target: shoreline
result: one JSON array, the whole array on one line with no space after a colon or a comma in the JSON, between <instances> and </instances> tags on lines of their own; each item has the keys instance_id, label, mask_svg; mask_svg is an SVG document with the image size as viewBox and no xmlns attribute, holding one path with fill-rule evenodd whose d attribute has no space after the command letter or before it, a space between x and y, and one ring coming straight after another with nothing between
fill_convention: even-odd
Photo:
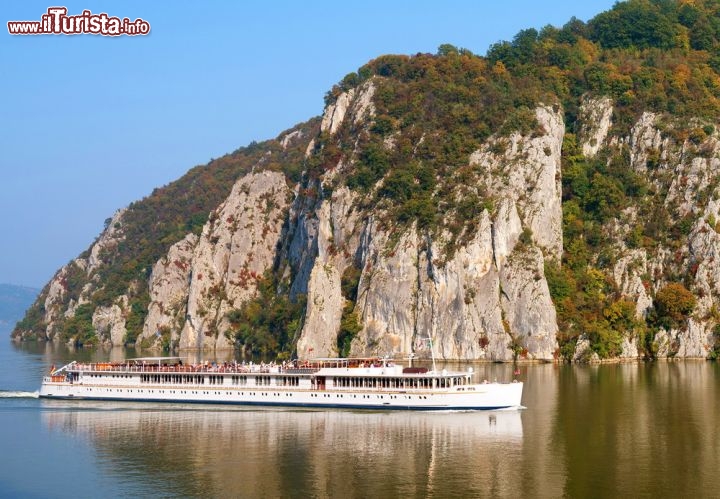
<instances>
[{"instance_id":1,"label":"shoreline","mask_svg":"<svg viewBox=\"0 0 720 499\"><path fill-rule=\"evenodd\" d=\"M502 360L480 359L463 359L435 358L436 362L455 362L480 365L495 364L522 365L532 365L549 364L562 365L566 364L579 366L588 365L647 363L659 361L669 362L692 361L701 361L706 362L716 360L709 357L660 357L652 359L640 358L620 358L596 359L585 361L567 361L559 359L520 359ZM134 345L109 345L101 344L77 345L73 346L50 340L33 339L29 340L10 336L10 342L17 345L30 344L42 344L65 347L69 350L97 350L110 351L114 349L135 350L140 353L149 353L161 356L171 356L214 355L220 358L235 358L236 349L175 349L168 351L150 348L141 348ZM432 362L431 357L425 358L414 357L412 362ZM402 361L407 361L408 354L399 354L393 358Z\"/></svg>"}]
</instances>

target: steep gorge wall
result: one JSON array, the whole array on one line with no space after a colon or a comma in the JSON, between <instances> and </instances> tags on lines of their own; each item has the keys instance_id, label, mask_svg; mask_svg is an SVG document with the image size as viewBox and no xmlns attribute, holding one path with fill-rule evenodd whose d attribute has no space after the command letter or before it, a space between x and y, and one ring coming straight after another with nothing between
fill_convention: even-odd
<instances>
[{"instance_id":1,"label":"steep gorge wall","mask_svg":"<svg viewBox=\"0 0 720 499\"><path fill-rule=\"evenodd\" d=\"M349 347L352 355L430 356L429 337L439 358L508 361L516 358L550 360L558 358L558 319L545 274L547 262L560 263L564 253L561 170L565 124L560 106L539 106L533 111L536 123L531 132L493 135L468 157L467 166L472 172L468 187L489 193L492 201L449 251L452 235L445 230L420 229L417 225L388 225L383 208L368 209L359 194L340 182L353 167L353 157L343 157L323 174L316 188L328 194L310 198L281 172L260 168L238 179L226 200L213 212L199 236L188 234L154 264L149 281L148 311L137 344L150 347L172 346L182 349L217 350L234 348L227 314L256 297L258 280L271 271L290 281L288 289L278 291L294 297L306 294L306 306L296 343L299 357L330 356L339 354L338 335L347 305L357 315L361 327ZM720 293L718 160L720 148L716 131L692 140L676 133L669 118L645 112L626 134L613 131L613 103L609 98L585 99L576 126L580 149L586 158L626 154L629 166L650 182L670 217L669 224L690 220L683 240L636 246L627 243L642 214L631 205L602 228L613 251L612 261L603 271L621 296L634 303L637 318L645 318L653 309L653 297L668 283L681 277L697 298L697 306L687 322L657 331L650 346L658 357L708 357L715 347ZM57 325L72 316L103 284L94 277L105 256L123 240L123 214L120 210L87 253L61 269L48 285L44 303L45 333L50 340L57 336ZM326 110L319 127L330 138L345 126L368 130L375 116L373 80L340 95ZM91 323L106 344L124 344L131 304L125 294L109 305L95 308ZM621 358L639 358L647 347L634 330L623 334ZM353 266L360 272L355 301L343 295L343 275ZM285 148L291 141L302 141L307 157L313 156L315 138L293 131L278 141ZM581 336L575 348L575 360L598 358L590 349L590 339ZM88 279L75 299L68 299L70 288L79 275ZM396 145L391 137L384 144L390 150ZM591 264L600 265L598 255L591 255Z\"/></svg>"},{"instance_id":2,"label":"steep gorge wall","mask_svg":"<svg viewBox=\"0 0 720 499\"><path fill-rule=\"evenodd\" d=\"M603 147L612 154L626 154L631 168L645 179L657 194L653 199L654 209L661 207L667 215L665 226L687 226L679 239L659 239L639 247L629 247L627 243L636 228L652 222L640 214L634 205L617 214L616 220L608 226L606 235L615 253L614 265L610 273L621 295L634 303L637 318L646 318L653 310L653 297L668 283L681 281L695 296L698 302L688 320L669 328L660 328L647 346L657 357L706 358L712 355L718 339L714 331L720 321L717 312L720 287L720 268L717 261L720 238L717 231L720 227L710 222L717 220L720 194L717 172L720 165L720 144L714 127L704 127L710 134L698 133L692 138L687 135L688 124L668 117L647 112L642 114L626 136L608 136L608 124L613 112L611 99L586 99L580 114L582 148L586 155L592 156ZM635 359L642 355L640 339L629 330L623 342L621 358ZM589 352L587 342L580 341L574 358L581 358ZM697 131L703 129L703 122L689 123Z\"/></svg>"},{"instance_id":3,"label":"steep gorge wall","mask_svg":"<svg viewBox=\"0 0 720 499\"><path fill-rule=\"evenodd\" d=\"M469 160L483 172L478 179L493 192L499 206L496 213L483 212L476 232L467 244L460 246L448 260L444 258L446 234L435 236L414 226L400 230L401 234L388 234L369 213L362 217L352 210L354 194L346 189L337 190L318 208L313 226L317 228L317 252L307 285L308 301L305 326L298 343L298 355L337 355L337 332L345 299L341 293L341 276L353 259L361 270L356 310L363 326L351 347L352 355L430 355L428 337L433 339L436 352L442 358L510 360L518 350L529 358L552 360L556 347L557 324L543 269L544 256L559 259L562 253L562 218L560 198L560 156L564 124L559 111L541 106L536 112L537 120L545 133L537 137L513 135L508 139L495 137ZM505 152L498 157L490 152L499 141L508 142ZM517 245L524 229L532 234L526 244Z\"/></svg>"}]
</instances>

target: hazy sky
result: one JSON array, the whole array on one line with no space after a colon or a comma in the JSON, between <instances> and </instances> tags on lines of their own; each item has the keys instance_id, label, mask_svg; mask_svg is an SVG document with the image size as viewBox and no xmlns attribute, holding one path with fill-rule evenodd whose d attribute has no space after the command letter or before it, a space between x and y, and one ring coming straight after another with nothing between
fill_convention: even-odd
<instances>
[{"instance_id":1,"label":"hazy sky","mask_svg":"<svg viewBox=\"0 0 720 499\"><path fill-rule=\"evenodd\" d=\"M0 282L42 287L58 268L89 247L113 211L149 194L153 188L172 181L191 168L255 140L269 139L295 124L323 112L323 96L341 77L381 54L434 52L441 43L450 43L483 55L492 42L511 39L520 29L565 24L573 15L585 21L616 3L612 0L398 1L333 2L325 1L150 2L144 1L103 2L88 0L81 2L50 2L22 1L0 5L0 216ZM7 31L7 20L40 20L51 5L65 5L72 16L85 11L148 21L152 30L149 36L126 37L79 35L10 36Z\"/></svg>"}]
</instances>

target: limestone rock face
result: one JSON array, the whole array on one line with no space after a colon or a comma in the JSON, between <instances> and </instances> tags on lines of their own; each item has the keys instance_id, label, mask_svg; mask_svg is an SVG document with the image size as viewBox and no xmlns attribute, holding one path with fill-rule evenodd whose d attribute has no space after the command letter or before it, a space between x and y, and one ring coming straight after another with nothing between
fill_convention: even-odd
<instances>
[{"instance_id":1,"label":"limestone rock face","mask_svg":"<svg viewBox=\"0 0 720 499\"><path fill-rule=\"evenodd\" d=\"M606 96L598 99L584 99L581 105L579 120L581 127L579 131L579 144L581 145L583 154L589 158L594 157L603 145L611 126L611 121L613 109L612 100Z\"/></svg>"},{"instance_id":2,"label":"limestone rock face","mask_svg":"<svg viewBox=\"0 0 720 499\"><path fill-rule=\"evenodd\" d=\"M340 279L352 255L361 272L355 309L363 326L351 345L351 355L381 355L430 357L430 339L437 357L447 359L511 360L517 351L526 358L551 360L557 348L557 323L544 274L544 257L560 259L562 251L560 192L560 155L564 126L560 112L543 106L536 111L539 127L545 134L492 139L486 147L472 155L471 162L485 172L478 180L488 186L499 200L496 214L483 212L473 235L450 256L446 255L445 241L449 235L442 235L436 240L428 233L413 227L394 234L376 223L373 217L358 220L347 214L350 201L347 194L334 192L331 201L321 205L312 224L305 220L299 234L317 234L315 245L297 242L294 247L300 252L313 250L316 257L307 281L308 307L305 326L298 344L298 355L324 356L337 354L336 341L341 309L344 303ZM510 140L501 159L494 154L495 143ZM334 253L327 250L328 233L332 235ZM297 236L297 240L308 240L307 236Z\"/></svg>"},{"instance_id":3,"label":"limestone rock face","mask_svg":"<svg viewBox=\"0 0 720 499\"><path fill-rule=\"evenodd\" d=\"M112 346L124 346L127 332L125 325L126 321L124 315L124 310L127 309L127 297L122 297L117 304L107 307L97 307L92 318L92 325L96 330L96 334L108 344Z\"/></svg>"},{"instance_id":4,"label":"limestone rock face","mask_svg":"<svg viewBox=\"0 0 720 499\"><path fill-rule=\"evenodd\" d=\"M495 220L493 226L493 236L492 241L495 261L498 266L503 266L517 243L522 232L522 222L519 217L516 204L512 198L504 198L500 202Z\"/></svg>"},{"instance_id":5,"label":"limestone rock face","mask_svg":"<svg viewBox=\"0 0 720 499\"><path fill-rule=\"evenodd\" d=\"M57 321L61 318L62 310L61 310L66 292L66 288L65 284L71 263L64 266L57 272L48 285L48 292L44 302L44 321L46 325L46 334L49 339L54 339L57 333L56 328Z\"/></svg>"},{"instance_id":6,"label":"limestone rock face","mask_svg":"<svg viewBox=\"0 0 720 499\"><path fill-rule=\"evenodd\" d=\"M712 343L712 332L706 329L707 324L693 319L688 320L687 328L676 333L677 350L671 353L680 358L707 358L709 351L708 345Z\"/></svg>"},{"instance_id":7,"label":"limestone rock face","mask_svg":"<svg viewBox=\"0 0 720 499\"><path fill-rule=\"evenodd\" d=\"M335 133L342 123L350 103L355 93L355 88L341 94L334 103L327 107L323 116L321 124L321 131L325 132L326 131L331 134Z\"/></svg>"},{"instance_id":8,"label":"limestone rock face","mask_svg":"<svg viewBox=\"0 0 720 499\"><path fill-rule=\"evenodd\" d=\"M590 340L585 335L581 335L577 342L573 356L572 361L578 363L584 363L595 362L599 361L599 357L596 353L592 351L591 346Z\"/></svg>"},{"instance_id":9,"label":"limestone rock face","mask_svg":"<svg viewBox=\"0 0 720 499\"><path fill-rule=\"evenodd\" d=\"M123 216L126 210L122 209L117 211L107 224L105 229L89 249L86 257L78 257L60 269L47 285L47 292L44 302L44 321L46 325L46 338L51 340L56 339L58 322L65 318L74 316L75 308L80 304L86 303L90 300L88 296L94 289L90 281L85 285L77 298L68 298L69 282L74 274L82 274L89 279L102 262L101 257L102 252L111 252L124 237L122 230Z\"/></svg>"},{"instance_id":10,"label":"limestone rock face","mask_svg":"<svg viewBox=\"0 0 720 499\"><path fill-rule=\"evenodd\" d=\"M555 309L551 299L547 282L544 277L544 262L542 254L537 248L529 248L523 251L516 251L501 272L501 302L506 319L509 324L509 332L518 346L527 351L527 356L538 359L551 360L557 348L556 336L558 329Z\"/></svg>"},{"instance_id":11,"label":"limestone rock face","mask_svg":"<svg viewBox=\"0 0 720 499\"><path fill-rule=\"evenodd\" d=\"M641 358L640 351L638 347L638 338L633 336L629 337L625 336L622 341L620 359L629 360L636 360Z\"/></svg>"},{"instance_id":12,"label":"limestone rock face","mask_svg":"<svg viewBox=\"0 0 720 499\"><path fill-rule=\"evenodd\" d=\"M470 162L488 173L482 179L492 193L501 200L508 199L515 204L523 225L531 233L533 241L549 256L559 261L562 255L561 156L562 143L564 135L564 124L561 113L549 107L540 107L535 110L539 129L546 133L525 136L515 133L508 138L498 138L489 140L485 146L471 155ZM504 152L498 155L499 145L504 146Z\"/></svg>"},{"instance_id":13,"label":"limestone rock face","mask_svg":"<svg viewBox=\"0 0 720 499\"><path fill-rule=\"evenodd\" d=\"M707 358L708 352L707 340L711 338L711 333L705 330L702 324L690 319L685 329L673 329L669 330L661 329L656 335L653 343L656 350L656 354L658 358L698 358L703 359Z\"/></svg>"},{"instance_id":14,"label":"limestone rock face","mask_svg":"<svg viewBox=\"0 0 720 499\"><path fill-rule=\"evenodd\" d=\"M334 192L330 200L324 201L317 210L316 222L309 222L311 227L300 234L305 234L310 231L318 233L311 251L316 252L306 286L302 286L307 294L305 321L298 343L297 349L300 356L309 357L337 355L337 332L340 326L341 316L345 301L341 291L341 276L352 260L347 250L349 245L357 245L356 239L352 236L357 216L349 211L353 200L353 194L344 187Z\"/></svg>"},{"instance_id":15,"label":"limestone rock face","mask_svg":"<svg viewBox=\"0 0 720 499\"><path fill-rule=\"evenodd\" d=\"M696 225L689 238L689 259L693 262L690 266L696 266L695 277L695 286L700 291L696 308L700 315L706 315L711 312L712 307L720 300L720 235L702 219Z\"/></svg>"},{"instance_id":16,"label":"limestone rock face","mask_svg":"<svg viewBox=\"0 0 720 499\"><path fill-rule=\"evenodd\" d=\"M186 319L187 305L193 254L199 238L193 234L188 234L185 238L171 247L167 255L154 265L149 284L150 303L141 338L157 344L158 334L164 329L168 329L171 335L170 340L175 345L179 339L179 332L182 328Z\"/></svg>"},{"instance_id":17,"label":"limestone rock face","mask_svg":"<svg viewBox=\"0 0 720 499\"><path fill-rule=\"evenodd\" d=\"M297 348L300 355L306 358L310 358L318 356L334 356L338 355L337 342L337 332L340 325L342 308L344 300L340 292L341 284L341 278L336 267L330 265L316 266L312 269L307 289L309 298L306 311L303 333L299 339Z\"/></svg>"},{"instance_id":18,"label":"limestone rock face","mask_svg":"<svg viewBox=\"0 0 720 499\"><path fill-rule=\"evenodd\" d=\"M667 159L667 155L669 142L663 138L661 133L655 125L658 117L655 113L645 112L638 121L632 128L628 142L630 147L630 159L631 165L635 170L643 171L647 169L647 162L650 154L660 152L664 155L663 159Z\"/></svg>"},{"instance_id":19,"label":"limestone rock face","mask_svg":"<svg viewBox=\"0 0 720 499\"><path fill-rule=\"evenodd\" d=\"M394 250L384 254L387 236L373 224L365 226L368 233L363 241L363 247L360 251L364 258L362 262L362 272L359 284L357 307L361 313L363 328L352 345L351 351L352 355L377 354L385 355L412 351L414 338L417 332L420 338L430 335L430 331L420 331L418 303L422 300L419 294L419 266L418 236L416 232L412 231L401 236Z\"/></svg>"},{"instance_id":20,"label":"limestone rock face","mask_svg":"<svg viewBox=\"0 0 720 499\"><path fill-rule=\"evenodd\" d=\"M632 300L636 303L636 313L637 317L644 317L648 311L652 306L652 300L649 296L641 276L647 274L647 262L646 251L642 249L630 250L623 257L618 259L615 265L613 274L615 282L618 284L621 294Z\"/></svg>"},{"instance_id":21,"label":"limestone rock face","mask_svg":"<svg viewBox=\"0 0 720 499\"><path fill-rule=\"evenodd\" d=\"M263 171L244 176L234 186L228 198L212 215L204 227L193 253L189 268L190 281L188 291L186 320L179 338L179 348L184 349L220 349L232 347L232 341L224 334L230 329L226 317L227 312L239 307L255 293L258 279L273 265L287 209L293 193L288 187L284 175L276 172Z\"/></svg>"},{"instance_id":22,"label":"limestone rock face","mask_svg":"<svg viewBox=\"0 0 720 499\"><path fill-rule=\"evenodd\" d=\"M150 303L138 344L157 347L168 343L180 349L214 350L229 349L235 346L228 314L257 296L257 281L271 269L291 299L305 294L306 308L299 329L287 333L295 339L300 358L338 355L338 337L344 314L351 310L362 327L349 344L352 355L431 356L431 347L440 359L480 359L504 361L516 358L551 360L556 352L557 323L544 274L545 259L560 260L563 251L560 158L565 126L560 108L540 105L535 111L536 124L531 132L492 137L469 157L467 167L475 175L470 185L457 184L477 190L479 198L490 192L488 205L451 245L454 234L442 228L424 229L387 219L386 208L367 206L363 194L347 189L342 176L356 166L357 153L344 154L335 165L324 165L319 178L305 179L291 189L284 175L263 166L272 163L269 151L254 170L238 180L226 200L213 211L199 236L188 234L154 264L148 283ZM122 213L118 214L86 257L61 270L51 284L46 299L50 322L58 311L71 312L103 284L95 282L70 302L63 282L74 272L92 273L102 264L101 257L122 239ZM371 79L343 93L326 109L319 126L325 140L346 126L368 132L374 116L377 79ZM127 297L107 307L98 308L93 318L96 329L117 345L126 335L126 321L130 313ZM319 153L326 144L297 130L287 132L277 142L281 151L308 142L306 157ZM349 302L346 275L352 275L358 286ZM392 136L383 141L389 150L401 145Z\"/></svg>"},{"instance_id":23,"label":"limestone rock face","mask_svg":"<svg viewBox=\"0 0 720 499\"><path fill-rule=\"evenodd\" d=\"M343 122L349 110L353 123L357 123L361 120L365 119L374 115L374 107L372 103L372 99L375 91L375 87L372 80L369 80L357 89L351 89L339 95L336 101L327 107L323 115L321 123L321 131L326 131L333 135L336 132Z\"/></svg>"},{"instance_id":24,"label":"limestone rock face","mask_svg":"<svg viewBox=\"0 0 720 499\"><path fill-rule=\"evenodd\" d=\"M101 255L104 252L111 252L124 237L122 227L123 221L123 217L127 209L124 208L117 211L110 220L106 228L96 242L91 247L85 268L88 275L98 268L102 262Z\"/></svg>"},{"instance_id":25,"label":"limestone rock face","mask_svg":"<svg viewBox=\"0 0 720 499\"><path fill-rule=\"evenodd\" d=\"M296 130L286 134L280 140L280 144L283 149L287 149L292 143L299 141L303 138L303 132L300 130Z\"/></svg>"},{"instance_id":26,"label":"limestone rock face","mask_svg":"<svg viewBox=\"0 0 720 499\"><path fill-rule=\"evenodd\" d=\"M720 195L717 186L717 172L720 165L720 146L716 132L696 134L694 140L677 138L688 135L673 132L687 130L688 124L674 121L668 117L646 112L641 115L626 137L617 137L607 145L612 151L618 148L627 148L631 167L655 189L665 195L661 202L668 216L661 222L667 226L687 224L686 235L674 241L661 241L645 248L627 248L628 237L637 226L641 227L650 221L641 218L636 207L630 207L618 216L618 223L609 227L606 235L614 244L615 255L612 270L612 278L621 296L636 303L637 318L645 318L653 306L653 296L668 283L680 281L695 295L697 303L690 317L681 324L669 330L661 329L653 335L650 354L660 358L671 357L708 358L718 339L712 332L718 324L717 311L720 307L720 237L717 224ZM627 331L623 340L621 358L636 358L649 353L643 352L632 331ZM699 122L689 124L697 130L704 130Z\"/></svg>"},{"instance_id":27,"label":"limestone rock face","mask_svg":"<svg viewBox=\"0 0 720 499\"><path fill-rule=\"evenodd\" d=\"M704 206L698 202L697 196L709 189L714 190L713 184L720 166L720 159L714 155L710 158L696 157L682 166L680 175L673 178L666 200L666 204L675 208L677 215L682 216L689 214L701 214L705 213L712 214L717 208L717 202ZM706 154L716 154L720 149L720 144L713 139L709 139L705 144Z\"/></svg>"},{"instance_id":28,"label":"limestone rock face","mask_svg":"<svg viewBox=\"0 0 720 499\"><path fill-rule=\"evenodd\" d=\"M375 115L375 108L372 100L375 93L375 86L373 80L372 78L359 87L357 98L353 104L351 111L352 120L355 125L362 121L366 121Z\"/></svg>"},{"instance_id":29,"label":"limestone rock face","mask_svg":"<svg viewBox=\"0 0 720 499\"><path fill-rule=\"evenodd\" d=\"M265 149L250 148L256 163L244 163L228 197L211 212L201 234L187 234L151 266L133 280L118 298L95 309L91 320L102 342L120 346L137 326L137 301L149 294L148 312L137 342L141 346L218 351L236 346L230 315L258 296L258 280L272 274L278 296L305 300L303 315L287 321L296 330L287 332L300 357L336 356L349 345L351 355L407 357L501 361L517 359L549 361L568 351L558 345L558 320L545 273L546 264L561 265L564 246L563 229L561 152L566 128L564 111L557 105L538 105L528 131L493 135L451 167L422 173L435 177L401 179L405 193L383 194L393 176L386 174L398 157L424 162L423 141L443 138L442 131L413 129L413 123L396 122L378 98L389 99L383 76L376 76L338 95L319 120L290 129ZM669 116L645 111L632 126L613 128L614 102L606 96L583 97L573 128L584 157L596 159L577 166L617 173L619 165L628 176L618 188L617 213L596 217L583 203L582 235L588 255L580 262L599 279L602 307L592 311L601 326L611 327L604 307L618 300L632 301L636 320L648 327L621 333L612 351L622 360L645 356L702 358L717 354L720 339L720 140L714 125L691 119L681 123ZM123 243L125 210L117 212L90 250L60 269L44 290L39 307L48 339L57 338L63 321L74 316L79 307L98 299L104 260ZM679 324L652 323L655 295L670 282L682 282L698 301L693 311ZM597 338L588 331L579 331L572 359L579 362L599 360ZM414 216L428 206L414 207L413 183L437 181L437 189L420 202L438 203L429 221ZM372 127L377 112L382 112L389 126ZM351 342L338 345L340 330L345 330ZM472 209L460 209L467 194ZM597 185L589 174L587 186Z\"/></svg>"}]
</instances>

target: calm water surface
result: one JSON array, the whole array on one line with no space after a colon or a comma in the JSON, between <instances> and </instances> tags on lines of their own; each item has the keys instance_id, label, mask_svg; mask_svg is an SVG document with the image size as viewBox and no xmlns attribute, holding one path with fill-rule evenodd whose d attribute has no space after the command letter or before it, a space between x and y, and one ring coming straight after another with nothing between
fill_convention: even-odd
<instances>
[{"instance_id":1,"label":"calm water surface","mask_svg":"<svg viewBox=\"0 0 720 499\"><path fill-rule=\"evenodd\" d=\"M467 413L420 413L325 410L250 409L209 406L46 401L32 397L49 365L76 358L100 360L138 356L129 350L71 352L45 345L16 346L0 339L0 497L374 497L720 497L720 404L718 400L719 369L716 363L688 362L579 367L545 365L520 367L525 386L523 411ZM481 378L509 379L513 373L510 365L473 365Z\"/></svg>"}]
</instances>

